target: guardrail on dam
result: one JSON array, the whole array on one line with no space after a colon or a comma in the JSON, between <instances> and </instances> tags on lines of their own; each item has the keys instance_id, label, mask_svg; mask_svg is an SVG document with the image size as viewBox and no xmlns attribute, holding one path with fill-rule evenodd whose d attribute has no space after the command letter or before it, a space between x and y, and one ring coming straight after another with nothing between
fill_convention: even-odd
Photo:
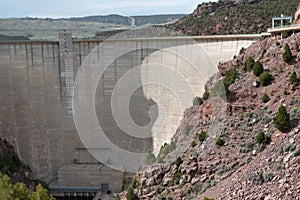
<instances>
[{"instance_id":1,"label":"guardrail on dam","mask_svg":"<svg viewBox=\"0 0 300 200\"><path fill-rule=\"evenodd\" d=\"M186 74L182 76L193 93L200 96L203 91L203 85L212 73L216 72L217 62L229 60L240 51L241 47L247 47L253 42L259 39L261 35L240 35L224 36L157 38L116 39L107 41L95 40L72 41L70 32L61 32L59 42L36 41L0 42L0 136L13 144L21 159L32 168L35 177L57 186L99 186L116 192L121 188L125 174L119 170L135 171L126 165L118 166L123 162L121 154L114 159L110 153L112 146L137 154L152 151L157 154L161 145L169 141L179 124L184 109L192 105L191 95L186 95L187 91L180 91L174 96L173 91L150 83L155 82L154 77L162 83L174 83L171 87L178 87L177 74ZM86 121L91 120L88 127L75 126L73 116L77 108L74 99L80 99L84 93L80 93L80 85L74 85L77 74L82 71L80 67L87 64L103 63L111 59L101 77L94 77L93 70L88 72L90 81L86 85L86 92L95 87L96 93L93 101L97 120L91 119L89 114L85 117ZM133 132L137 129L131 129L129 121L121 121L115 120L113 105L124 105L119 102L128 94L114 96L114 89L123 78L133 81L124 83L121 88L127 86L132 90L132 96L124 106L127 105L134 123L144 128L142 130L151 135L156 128L158 133L151 137L139 138L134 135L124 134L128 132ZM83 140L82 135L78 134L78 128L86 133L96 134L98 129L93 129L93 123L99 123L105 135L90 139L91 144ZM199 53L204 54L209 57L208 63L212 65L212 69L207 69L207 73L196 76L195 65L202 65L204 57L199 60ZM174 66L167 69L148 71L137 67L142 65L151 67L153 63L163 66ZM178 101L177 96L187 96L184 101ZM130 78L127 77L129 71L137 69ZM136 162L140 166L145 160L141 160ZM96 87L92 83L98 81ZM86 60L91 58L93 62ZM88 106L88 110L94 107ZM120 128L120 124L126 128Z\"/></svg>"}]
</instances>

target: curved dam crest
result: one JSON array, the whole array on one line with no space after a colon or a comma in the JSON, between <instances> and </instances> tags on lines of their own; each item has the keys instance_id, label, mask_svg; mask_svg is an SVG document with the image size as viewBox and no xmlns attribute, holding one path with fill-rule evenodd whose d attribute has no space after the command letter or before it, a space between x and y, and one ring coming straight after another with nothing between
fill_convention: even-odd
<instances>
[{"instance_id":1,"label":"curved dam crest","mask_svg":"<svg viewBox=\"0 0 300 200\"><path fill-rule=\"evenodd\" d=\"M165 78L156 70L152 73L141 68L138 75L132 79L144 86L133 91L133 98L129 99L129 111L145 117L132 117L135 123L141 126L151 125L150 132L157 132L153 138L143 139L133 137L128 140L128 135L122 134L114 125L110 127L113 114L105 105L111 105L114 87L126 72L140 66L146 66L150 63L156 63L154 67L161 66L167 66L174 72L174 76L164 80L175 80L175 73L187 75L181 77L189 83L194 94L202 96L204 85L209 76L205 76L200 80L194 77L193 64L186 61L198 56L196 50L191 47L196 45L210 57L212 67L207 71L209 75L217 71L216 67L219 62L230 60L234 55L238 54L242 47L246 48L253 42L259 39L259 35L237 36L227 36L184 38L178 38L126 39L119 41L111 42L104 52L100 44L104 41L72 41L70 33L64 31L60 36L60 42L48 42L44 41L30 42L0 42L1 57L0 62L0 102L1 106L0 119L0 136L13 144L18 154L25 163L29 163L36 178L58 186L97 186L108 183L111 190L116 191L121 188L125 174L113 169L114 165L118 164L108 157L100 163L90 152L100 152L105 157L109 147L100 145L92 146L87 150L80 139L73 120L73 114L76 109L73 100L73 88L77 73L85 59L93 49L95 62L100 62L102 56L113 56L122 46L131 47L126 54L111 63L100 79L96 89L95 104L98 123L106 125L104 129L110 133L109 140L122 149L131 152L146 153L150 150L157 154L161 145L165 142L169 142L179 123L184 110L193 104L189 98L181 102L172 94L172 90L150 83L151 77L147 76L156 72L158 77ZM137 106L139 102L143 103L141 107Z\"/></svg>"}]
</instances>

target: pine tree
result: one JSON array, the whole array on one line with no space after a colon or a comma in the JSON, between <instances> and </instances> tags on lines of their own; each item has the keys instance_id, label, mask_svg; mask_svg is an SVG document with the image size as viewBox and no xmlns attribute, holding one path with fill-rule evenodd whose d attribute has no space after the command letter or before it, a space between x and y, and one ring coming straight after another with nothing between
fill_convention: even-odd
<instances>
[{"instance_id":1,"label":"pine tree","mask_svg":"<svg viewBox=\"0 0 300 200\"><path fill-rule=\"evenodd\" d=\"M248 71L252 70L255 63L255 61L252 57L248 57L245 62L244 64L244 68L243 69L247 71Z\"/></svg>"},{"instance_id":2,"label":"pine tree","mask_svg":"<svg viewBox=\"0 0 300 200\"><path fill-rule=\"evenodd\" d=\"M295 71L291 74L290 79L290 83L293 84L297 82L297 75Z\"/></svg>"},{"instance_id":3,"label":"pine tree","mask_svg":"<svg viewBox=\"0 0 300 200\"><path fill-rule=\"evenodd\" d=\"M264 71L266 72L261 73L259 76L260 83L262 86L266 86L270 84L272 80L272 75L268 72Z\"/></svg>"},{"instance_id":4,"label":"pine tree","mask_svg":"<svg viewBox=\"0 0 300 200\"><path fill-rule=\"evenodd\" d=\"M292 54L290 48L288 44L286 44L284 50L283 56L283 60L288 63L290 60L291 62L292 56Z\"/></svg>"},{"instance_id":5,"label":"pine tree","mask_svg":"<svg viewBox=\"0 0 300 200\"><path fill-rule=\"evenodd\" d=\"M256 61L253 67L253 74L258 77L262 72L263 74L264 69L262 63L260 61Z\"/></svg>"},{"instance_id":6,"label":"pine tree","mask_svg":"<svg viewBox=\"0 0 300 200\"><path fill-rule=\"evenodd\" d=\"M289 114L286 109L283 105L281 105L278 110L274 118L274 123L275 127L281 131L282 132L287 132L289 131L291 127L291 123Z\"/></svg>"}]
</instances>

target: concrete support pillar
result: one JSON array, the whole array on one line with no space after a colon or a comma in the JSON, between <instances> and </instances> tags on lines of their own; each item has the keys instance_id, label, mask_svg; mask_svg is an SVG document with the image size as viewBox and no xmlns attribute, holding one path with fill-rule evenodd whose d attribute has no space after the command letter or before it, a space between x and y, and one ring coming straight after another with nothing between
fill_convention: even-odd
<instances>
[{"instance_id":1,"label":"concrete support pillar","mask_svg":"<svg viewBox=\"0 0 300 200\"><path fill-rule=\"evenodd\" d=\"M75 78L75 73L73 61L73 49L72 38L72 34L70 30L61 30L59 33L59 45L60 63L60 67L61 87L61 93L63 101L63 104L65 109L69 115L73 115L74 110L73 107L73 90Z\"/></svg>"}]
</instances>

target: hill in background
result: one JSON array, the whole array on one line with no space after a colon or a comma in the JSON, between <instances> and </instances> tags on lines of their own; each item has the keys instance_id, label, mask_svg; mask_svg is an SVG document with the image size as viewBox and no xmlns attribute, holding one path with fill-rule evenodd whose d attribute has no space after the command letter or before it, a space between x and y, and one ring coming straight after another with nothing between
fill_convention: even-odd
<instances>
[{"instance_id":1,"label":"hill in background","mask_svg":"<svg viewBox=\"0 0 300 200\"><path fill-rule=\"evenodd\" d=\"M194 36L197 35L211 35L234 34L248 34L265 32L271 27L272 17L279 16L283 14L287 16L293 16L297 8L297 6L300 2L299 0L243 0L224 0L222 1L199 4L194 12L175 23L167 26L169 28L185 34Z\"/></svg>"},{"instance_id":2,"label":"hill in background","mask_svg":"<svg viewBox=\"0 0 300 200\"><path fill-rule=\"evenodd\" d=\"M68 29L72 30L73 36L76 38L94 38L95 35L100 37L105 36L110 36L109 31L113 31L112 34L119 30L125 30L134 29L156 25L163 25L174 22L185 16L184 14L175 14L170 15L161 15L139 16L134 16L130 17L117 15L97 16L78 17L57 19L47 18L42 19L40 18L32 18L28 17L24 18L20 18L0 19L0 40L14 40L15 38L24 40L24 39L36 39L57 40L58 32L61 29ZM100 34L98 33L105 32L105 34Z\"/></svg>"}]
</instances>

